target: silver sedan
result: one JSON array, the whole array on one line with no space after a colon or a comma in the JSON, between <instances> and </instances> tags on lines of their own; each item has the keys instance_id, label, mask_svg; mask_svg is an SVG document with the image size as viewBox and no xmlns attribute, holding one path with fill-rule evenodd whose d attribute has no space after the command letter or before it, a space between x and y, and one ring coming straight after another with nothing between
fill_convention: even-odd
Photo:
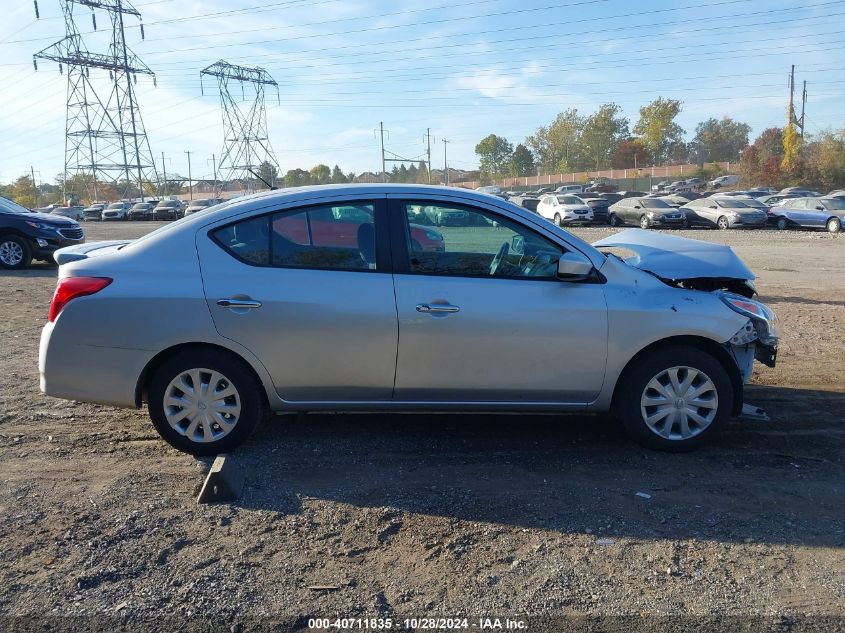
<instances>
[{"instance_id":1,"label":"silver sedan","mask_svg":"<svg viewBox=\"0 0 845 633\"><path fill-rule=\"evenodd\" d=\"M590 245L528 211L494 197L454 188L394 185L351 185L301 188L248 196L184 218L133 241L91 243L58 251L59 282L41 338L39 365L42 391L51 396L128 407L148 404L153 426L174 447L197 455L224 452L240 444L271 411L467 411L614 412L634 438L652 448L681 451L697 447L743 407L743 389L755 359L773 366L778 343L774 314L753 298L753 275L728 247L634 229ZM425 224L427 207L468 213L473 221L435 229ZM608 252L618 247L635 254L624 260Z\"/></svg>"}]
</instances>

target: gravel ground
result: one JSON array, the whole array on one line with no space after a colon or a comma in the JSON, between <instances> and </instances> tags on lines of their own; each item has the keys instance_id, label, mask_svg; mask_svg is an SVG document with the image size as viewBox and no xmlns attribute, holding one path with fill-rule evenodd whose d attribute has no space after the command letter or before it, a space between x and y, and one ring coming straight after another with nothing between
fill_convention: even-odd
<instances>
[{"instance_id":1,"label":"gravel ground","mask_svg":"<svg viewBox=\"0 0 845 633\"><path fill-rule=\"evenodd\" d=\"M467 616L478 631L478 617L521 617L539 631L539 615L569 618L546 624L559 630L713 630L830 631L845 628L845 527L842 323L845 311L845 239L820 233L700 230L683 235L730 244L759 276L759 293L778 313L784 330L778 368L757 367L747 400L768 409L772 422L733 421L715 444L687 456L648 452L624 440L613 420L587 416L365 415L280 416L260 430L235 457L248 473L244 499L231 505L197 506L194 498L209 464L177 452L158 440L144 412L49 399L38 392L37 346L55 280L55 268L43 265L21 272L0 272L0 293L4 298L0 334L0 629L71 629L252 630L271 625L307 629L307 617L390 617L403 626L406 617ZM139 236L154 227L154 223L86 224L89 240ZM574 231L591 241L612 231L592 228ZM168 617L196 617L170 627Z\"/></svg>"}]
</instances>

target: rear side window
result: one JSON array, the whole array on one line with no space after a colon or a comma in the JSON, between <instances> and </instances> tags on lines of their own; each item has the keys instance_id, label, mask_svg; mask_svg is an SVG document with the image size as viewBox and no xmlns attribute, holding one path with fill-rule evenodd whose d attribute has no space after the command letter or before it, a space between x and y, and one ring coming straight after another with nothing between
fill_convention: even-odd
<instances>
[{"instance_id":1,"label":"rear side window","mask_svg":"<svg viewBox=\"0 0 845 633\"><path fill-rule=\"evenodd\" d=\"M372 204L349 206L321 206L304 210L283 212L249 219L218 229L212 233L213 239L232 255L246 263L260 266L359 271L376 269L376 254L374 208Z\"/></svg>"}]
</instances>

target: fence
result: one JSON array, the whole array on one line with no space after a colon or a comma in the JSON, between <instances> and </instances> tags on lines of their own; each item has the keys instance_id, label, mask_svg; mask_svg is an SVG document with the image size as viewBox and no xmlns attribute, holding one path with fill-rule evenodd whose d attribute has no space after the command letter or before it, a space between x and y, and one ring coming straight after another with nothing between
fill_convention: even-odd
<instances>
[{"instance_id":1,"label":"fence","mask_svg":"<svg viewBox=\"0 0 845 633\"><path fill-rule=\"evenodd\" d=\"M682 178L699 170L699 166L694 164L660 166L626 169L616 169L582 172L506 178L487 183L472 181L456 182L451 184L460 187L473 189L484 184L496 185L503 188L526 187L535 187L584 182L597 178L604 178L628 180L635 183L641 179L648 179L649 184L653 179L676 178ZM730 173L732 162L720 162L718 163L708 163L705 167L721 169L724 173ZM635 189L638 187L629 187Z\"/></svg>"}]
</instances>

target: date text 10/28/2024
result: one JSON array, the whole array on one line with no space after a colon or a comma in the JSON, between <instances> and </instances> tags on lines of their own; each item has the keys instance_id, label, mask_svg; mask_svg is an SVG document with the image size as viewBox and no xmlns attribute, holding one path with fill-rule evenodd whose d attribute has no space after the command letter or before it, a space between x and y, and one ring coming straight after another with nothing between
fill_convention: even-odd
<instances>
[{"instance_id":1,"label":"date text 10/28/2024","mask_svg":"<svg viewBox=\"0 0 845 633\"><path fill-rule=\"evenodd\" d=\"M454 618L427 618L406 618L402 619L386 618L309 618L307 628L317 630L379 630L402 629L409 630L523 630L527 629L527 623L519 619L488 617L481 617L473 619L460 617Z\"/></svg>"}]
</instances>

